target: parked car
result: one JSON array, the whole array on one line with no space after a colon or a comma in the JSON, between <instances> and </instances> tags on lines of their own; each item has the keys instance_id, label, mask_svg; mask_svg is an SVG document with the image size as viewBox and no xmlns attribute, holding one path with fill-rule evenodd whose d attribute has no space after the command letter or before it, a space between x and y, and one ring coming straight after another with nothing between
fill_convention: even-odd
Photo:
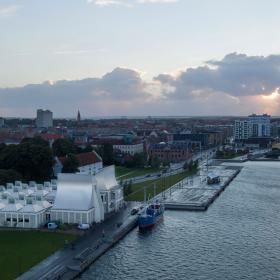
<instances>
[{"instance_id":1,"label":"parked car","mask_svg":"<svg viewBox=\"0 0 280 280\"><path fill-rule=\"evenodd\" d=\"M47 225L48 229L57 229L58 227L58 225L54 222L49 222Z\"/></svg>"},{"instance_id":2,"label":"parked car","mask_svg":"<svg viewBox=\"0 0 280 280\"><path fill-rule=\"evenodd\" d=\"M79 224L78 227L78 229L84 230L88 230L90 227L90 225L88 224Z\"/></svg>"},{"instance_id":3,"label":"parked car","mask_svg":"<svg viewBox=\"0 0 280 280\"><path fill-rule=\"evenodd\" d=\"M139 212L139 208L138 207L134 207L131 211L131 215L134 215L138 213Z\"/></svg>"}]
</instances>

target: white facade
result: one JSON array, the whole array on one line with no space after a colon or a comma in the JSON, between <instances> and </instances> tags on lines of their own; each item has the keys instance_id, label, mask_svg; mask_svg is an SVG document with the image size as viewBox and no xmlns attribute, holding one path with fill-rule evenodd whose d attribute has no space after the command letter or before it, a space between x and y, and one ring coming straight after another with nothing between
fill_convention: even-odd
<instances>
[{"instance_id":1,"label":"white facade","mask_svg":"<svg viewBox=\"0 0 280 280\"><path fill-rule=\"evenodd\" d=\"M39 128L48 128L53 126L53 113L51 111L47 110L38 109L37 112L36 122L36 126Z\"/></svg>"},{"instance_id":2,"label":"white facade","mask_svg":"<svg viewBox=\"0 0 280 280\"><path fill-rule=\"evenodd\" d=\"M58 220L62 223L69 223L73 224L86 223L91 224L95 222L98 223L104 220L104 210L99 190L97 187L97 183L94 177L90 175L84 174L58 174L57 193L54 204L51 210L51 220Z\"/></svg>"},{"instance_id":3,"label":"white facade","mask_svg":"<svg viewBox=\"0 0 280 280\"><path fill-rule=\"evenodd\" d=\"M234 138L239 140L248 139L249 137L249 122L246 120L237 120L235 121L234 134Z\"/></svg>"},{"instance_id":4,"label":"white facade","mask_svg":"<svg viewBox=\"0 0 280 280\"><path fill-rule=\"evenodd\" d=\"M7 184L7 187L0 186L0 226L8 227L29 228L37 228L45 224L47 220L46 212L50 209L51 205L45 198L36 194L36 187L31 188L26 184L19 185L22 183L17 181L17 185Z\"/></svg>"},{"instance_id":5,"label":"white facade","mask_svg":"<svg viewBox=\"0 0 280 280\"><path fill-rule=\"evenodd\" d=\"M263 115L257 115L253 114L248 117L247 120L236 120L235 123L234 132L234 136L235 140L243 140L247 139L251 137L270 137L271 135L271 120L270 116L265 114Z\"/></svg>"},{"instance_id":6,"label":"white facade","mask_svg":"<svg viewBox=\"0 0 280 280\"><path fill-rule=\"evenodd\" d=\"M58 182L46 182L43 184L37 184L33 182L26 184L16 180L15 184L9 183L5 187L0 185L0 227L38 228L50 220L59 221L62 223L76 224L85 223L87 224L98 223L104 220L105 214L118 211L123 205L123 188L117 182L115 176L115 166L110 166L103 169L94 176L90 174L58 174Z\"/></svg>"},{"instance_id":7,"label":"white facade","mask_svg":"<svg viewBox=\"0 0 280 280\"><path fill-rule=\"evenodd\" d=\"M131 154L129 155L134 155L138 153L143 153L144 150L143 143L139 143L135 144L121 144L113 145L113 148L116 149L120 150L122 153Z\"/></svg>"},{"instance_id":8,"label":"white facade","mask_svg":"<svg viewBox=\"0 0 280 280\"><path fill-rule=\"evenodd\" d=\"M103 170L98 173L97 173L95 177L97 181L98 188L100 189L101 197L103 202L105 214L112 212L116 212L121 208L122 208L124 200L123 193L123 189L121 185L119 185L116 179L115 174L115 167L114 165L101 169Z\"/></svg>"}]
</instances>

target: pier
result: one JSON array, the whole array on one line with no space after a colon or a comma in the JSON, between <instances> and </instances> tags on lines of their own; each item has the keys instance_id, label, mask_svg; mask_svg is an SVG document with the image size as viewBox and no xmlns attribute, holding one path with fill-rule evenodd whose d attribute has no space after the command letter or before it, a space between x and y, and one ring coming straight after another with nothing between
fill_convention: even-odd
<instances>
[{"instance_id":1,"label":"pier","mask_svg":"<svg viewBox=\"0 0 280 280\"><path fill-rule=\"evenodd\" d=\"M193 178L187 178L184 180L173 186L169 189L162 193L157 198L161 200L165 204L165 208L171 210L201 211L205 211L225 189L236 176L237 176L241 169L240 167L234 167L212 166L211 169L220 174L221 183L213 184L207 184L206 177L207 175L194 176Z\"/></svg>"}]
</instances>

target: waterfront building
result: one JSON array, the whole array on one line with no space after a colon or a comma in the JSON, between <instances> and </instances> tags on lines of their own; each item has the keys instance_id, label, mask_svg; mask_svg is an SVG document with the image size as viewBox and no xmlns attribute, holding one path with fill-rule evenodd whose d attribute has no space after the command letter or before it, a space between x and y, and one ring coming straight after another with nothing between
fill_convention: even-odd
<instances>
[{"instance_id":1,"label":"waterfront building","mask_svg":"<svg viewBox=\"0 0 280 280\"><path fill-rule=\"evenodd\" d=\"M38 109L37 111L36 124L37 128L49 128L53 126L53 114L50 110L46 110Z\"/></svg>"},{"instance_id":2,"label":"waterfront building","mask_svg":"<svg viewBox=\"0 0 280 280\"><path fill-rule=\"evenodd\" d=\"M112 212L116 212L122 208L124 203L123 190L122 186L118 184L115 175L115 166L113 165L102 169L94 176L90 174L58 174L57 193L54 204L51 210L51 218L54 220L58 220L63 223L87 223L91 224L100 222L104 220L105 215Z\"/></svg>"},{"instance_id":3,"label":"waterfront building","mask_svg":"<svg viewBox=\"0 0 280 280\"><path fill-rule=\"evenodd\" d=\"M85 174L58 174L57 190L57 194L55 199L54 204L51 210L51 220L56 220L62 222L60 223L77 224L84 223L91 224L95 222L97 223L104 220L104 210L101 198L99 189L98 189L96 180L93 176Z\"/></svg>"},{"instance_id":4,"label":"waterfront building","mask_svg":"<svg viewBox=\"0 0 280 280\"><path fill-rule=\"evenodd\" d=\"M98 187L100 190L101 197L104 207L105 214L112 212L116 212L122 208L124 203L123 190L122 186L117 182L115 175L115 167L114 165L103 168L99 173L96 174L95 179L96 177Z\"/></svg>"}]
</instances>

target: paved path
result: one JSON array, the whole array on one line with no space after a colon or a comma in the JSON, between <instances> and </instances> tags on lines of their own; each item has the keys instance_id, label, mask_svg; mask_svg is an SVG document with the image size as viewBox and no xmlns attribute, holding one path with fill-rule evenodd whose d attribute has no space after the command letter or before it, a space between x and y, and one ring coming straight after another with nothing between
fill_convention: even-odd
<instances>
[{"instance_id":1,"label":"paved path","mask_svg":"<svg viewBox=\"0 0 280 280\"><path fill-rule=\"evenodd\" d=\"M89 247L93 247L101 243L101 241L111 240L113 239L114 235L118 229L117 223L123 223L131 216L130 213L133 203L130 203L127 208L114 215L109 218L104 222L95 226L92 230L87 231L84 236L77 241L73 250L70 245L68 247L58 251L41 262L33 267L28 271L23 274L16 279L21 280L32 280L47 279L44 277L52 272L57 269L73 264L73 258L83 251ZM105 237L103 239L103 232L105 233ZM51 276L49 279L53 279Z\"/></svg>"}]
</instances>

